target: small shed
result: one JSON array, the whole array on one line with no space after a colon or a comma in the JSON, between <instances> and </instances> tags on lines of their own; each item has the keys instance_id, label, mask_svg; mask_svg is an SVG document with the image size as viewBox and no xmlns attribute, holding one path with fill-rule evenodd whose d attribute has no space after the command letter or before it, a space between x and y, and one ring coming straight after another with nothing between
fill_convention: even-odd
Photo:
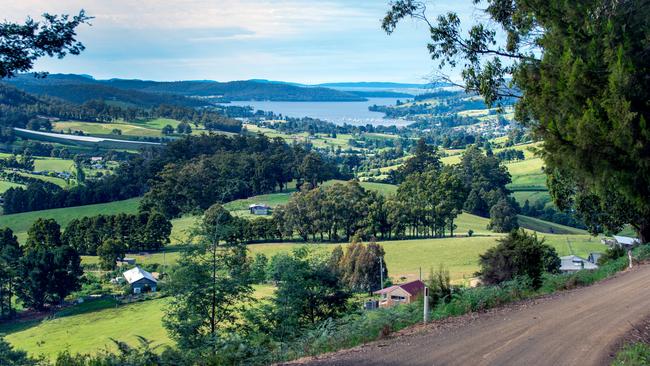
<instances>
[{"instance_id":1,"label":"small shed","mask_svg":"<svg viewBox=\"0 0 650 366\"><path fill-rule=\"evenodd\" d=\"M573 273L582 270L590 270L597 269L598 265L586 259L573 255L560 257L561 261L560 271L563 273Z\"/></svg>"},{"instance_id":2,"label":"small shed","mask_svg":"<svg viewBox=\"0 0 650 366\"><path fill-rule=\"evenodd\" d=\"M250 204L249 209L250 213L256 215L268 215L271 209L271 207L265 204Z\"/></svg>"},{"instance_id":3,"label":"small shed","mask_svg":"<svg viewBox=\"0 0 650 366\"><path fill-rule=\"evenodd\" d=\"M149 291L154 292L156 291L157 281L152 274L136 266L136 267L123 273L123 275L127 282L131 285L132 291L134 294L138 294Z\"/></svg>"},{"instance_id":4,"label":"small shed","mask_svg":"<svg viewBox=\"0 0 650 366\"><path fill-rule=\"evenodd\" d=\"M405 284L391 286L374 292L374 294L382 296L379 302L379 307L392 307L401 303L407 304L413 302L424 290L426 286L421 280L416 280Z\"/></svg>"}]
</instances>

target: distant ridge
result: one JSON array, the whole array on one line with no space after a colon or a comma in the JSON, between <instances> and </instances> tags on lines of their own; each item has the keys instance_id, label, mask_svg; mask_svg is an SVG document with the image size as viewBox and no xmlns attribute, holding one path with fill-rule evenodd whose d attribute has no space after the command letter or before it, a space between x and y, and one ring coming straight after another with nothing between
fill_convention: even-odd
<instances>
[{"instance_id":1,"label":"distant ridge","mask_svg":"<svg viewBox=\"0 0 650 366\"><path fill-rule=\"evenodd\" d=\"M100 99L144 106L163 104L176 104L188 106L199 106L214 102L265 100L274 101L365 101L365 97L350 92L317 86L308 87L294 84L261 80L252 80L221 82L204 80L196 81L168 81L164 82L133 79L117 79L99 80L87 75L63 74L52 74L45 78L36 78L31 74L22 74L17 77L4 81L30 93L56 97L77 103L82 103L88 100Z\"/></svg>"},{"instance_id":2,"label":"distant ridge","mask_svg":"<svg viewBox=\"0 0 650 366\"><path fill-rule=\"evenodd\" d=\"M423 84L406 83L384 82L339 82L335 83L329 83L317 84L317 86L337 88L373 88L377 89L381 88L386 89L401 89L410 88L423 89L440 87L444 86L448 86L450 84L438 82Z\"/></svg>"}]
</instances>

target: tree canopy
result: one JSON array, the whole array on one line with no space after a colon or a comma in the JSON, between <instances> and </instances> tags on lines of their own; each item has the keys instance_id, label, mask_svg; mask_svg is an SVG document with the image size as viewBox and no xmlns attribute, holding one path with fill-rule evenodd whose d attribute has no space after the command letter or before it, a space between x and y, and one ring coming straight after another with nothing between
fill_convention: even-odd
<instances>
[{"instance_id":1,"label":"tree canopy","mask_svg":"<svg viewBox=\"0 0 650 366\"><path fill-rule=\"evenodd\" d=\"M0 24L0 79L12 77L17 73L31 70L35 61L39 58L45 56L62 58L68 54L78 55L85 49L84 45L76 39L76 30L79 25L88 23L92 18L86 15L85 11L81 10L78 15L71 17L67 15L59 15L43 14L43 20L39 22L29 18L22 25L5 21Z\"/></svg>"},{"instance_id":2,"label":"tree canopy","mask_svg":"<svg viewBox=\"0 0 650 366\"><path fill-rule=\"evenodd\" d=\"M450 66L461 69L464 89L481 93L488 105L500 104L507 99L517 99L515 119L532 129L536 137L543 139L541 154L546 164L552 196L561 209L575 209L593 232L619 231L625 223L633 225L643 242L650 240L650 133L648 125L650 81L647 77L650 67L650 7L647 1L584 0L579 2L520 0L476 0L489 19L472 25L465 34L458 14L451 12L432 18L424 1L399 0L393 2L382 24L384 31L392 33L400 21L407 17L426 22L430 33L429 52L440 67Z\"/></svg>"}]
</instances>

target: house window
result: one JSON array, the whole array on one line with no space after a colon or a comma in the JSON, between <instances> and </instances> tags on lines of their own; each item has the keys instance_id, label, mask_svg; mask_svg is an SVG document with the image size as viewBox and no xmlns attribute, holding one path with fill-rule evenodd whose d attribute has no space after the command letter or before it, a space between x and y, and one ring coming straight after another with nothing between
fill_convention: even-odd
<instances>
[{"instance_id":1,"label":"house window","mask_svg":"<svg viewBox=\"0 0 650 366\"><path fill-rule=\"evenodd\" d=\"M133 290L134 294L140 294L141 292L141 288L139 287L135 287Z\"/></svg>"},{"instance_id":2,"label":"house window","mask_svg":"<svg viewBox=\"0 0 650 366\"><path fill-rule=\"evenodd\" d=\"M391 295L391 300L396 301L404 301L406 298L402 296Z\"/></svg>"}]
</instances>

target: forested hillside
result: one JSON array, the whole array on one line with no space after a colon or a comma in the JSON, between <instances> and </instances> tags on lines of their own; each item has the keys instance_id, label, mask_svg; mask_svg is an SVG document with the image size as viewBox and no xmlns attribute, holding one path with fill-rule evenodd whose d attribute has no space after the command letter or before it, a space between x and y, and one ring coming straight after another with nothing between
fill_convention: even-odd
<instances>
[{"instance_id":1,"label":"forested hillside","mask_svg":"<svg viewBox=\"0 0 650 366\"><path fill-rule=\"evenodd\" d=\"M4 81L30 93L53 96L77 103L82 103L89 100L101 99L145 106L149 106L161 104L175 104L189 106L200 106L206 104L206 97L216 101L247 100L300 101L361 101L365 99L352 93L321 87L303 87L287 84L246 81L219 82L213 81L188 81L164 82L137 80L112 79L108 80L98 80L83 76L56 74L50 75L46 78L35 78L30 74L24 74Z\"/></svg>"}]
</instances>

